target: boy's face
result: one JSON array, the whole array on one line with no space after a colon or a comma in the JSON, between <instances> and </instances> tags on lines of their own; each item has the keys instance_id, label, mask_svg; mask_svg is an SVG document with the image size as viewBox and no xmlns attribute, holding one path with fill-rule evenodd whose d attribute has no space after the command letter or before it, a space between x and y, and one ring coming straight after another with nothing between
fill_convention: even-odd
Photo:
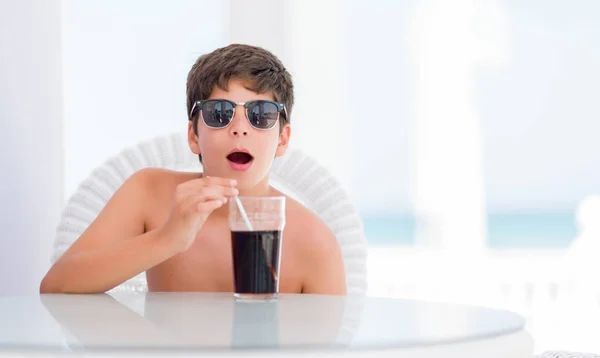
<instances>
[{"instance_id":1,"label":"boy's face","mask_svg":"<svg viewBox=\"0 0 600 358\"><path fill-rule=\"evenodd\" d=\"M274 158L283 155L287 148L290 136L290 126L286 125L281 131L279 120L271 129L261 130L252 127L247 117L245 107L239 104L235 109L235 114L230 124L224 128L212 128L207 126L199 115L197 123L197 137L190 121L188 127L188 138L190 147L193 153L201 155L205 175L215 176L236 179L240 190L251 189L266 179ZM226 99L237 103L255 100L266 100L275 101L271 92L259 94L245 88L243 81L233 79L228 82L228 91L222 90L216 85L208 99Z\"/></svg>"}]
</instances>

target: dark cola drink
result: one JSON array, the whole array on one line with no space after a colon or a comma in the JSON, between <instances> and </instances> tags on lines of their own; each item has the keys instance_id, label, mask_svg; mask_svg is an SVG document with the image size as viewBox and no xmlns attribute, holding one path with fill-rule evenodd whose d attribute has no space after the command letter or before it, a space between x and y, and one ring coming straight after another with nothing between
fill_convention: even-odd
<instances>
[{"instance_id":1,"label":"dark cola drink","mask_svg":"<svg viewBox=\"0 0 600 358\"><path fill-rule=\"evenodd\" d=\"M281 230L272 230L268 231L231 231L234 283L236 296L242 298L268 298L275 297L278 291L281 242Z\"/></svg>"}]
</instances>

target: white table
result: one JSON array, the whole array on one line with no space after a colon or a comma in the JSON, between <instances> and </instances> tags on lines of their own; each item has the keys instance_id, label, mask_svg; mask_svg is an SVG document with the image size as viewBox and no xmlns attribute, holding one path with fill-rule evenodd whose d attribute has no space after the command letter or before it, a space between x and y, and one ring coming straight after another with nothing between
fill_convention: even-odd
<instances>
[{"instance_id":1,"label":"white table","mask_svg":"<svg viewBox=\"0 0 600 358\"><path fill-rule=\"evenodd\" d=\"M190 354L232 357L237 356L316 356L336 356L419 357L475 357L530 358L532 354L532 339L524 330L524 319L514 313L474 307L379 298L307 295L280 295L278 300L270 302L238 302L228 293L123 293L94 295L48 295L17 297L0 295L0 355L32 355L52 353L56 355L79 353L96 356L134 356Z\"/></svg>"}]
</instances>

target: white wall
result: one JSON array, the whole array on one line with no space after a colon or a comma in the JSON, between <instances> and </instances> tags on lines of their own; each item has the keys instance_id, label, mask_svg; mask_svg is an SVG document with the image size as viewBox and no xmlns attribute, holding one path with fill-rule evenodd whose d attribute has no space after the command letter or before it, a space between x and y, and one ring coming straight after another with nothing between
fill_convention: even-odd
<instances>
[{"instance_id":1,"label":"white wall","mask_svg":"<svg viewBox=\"0 0 600 358\"><path fill-rule=\"evenodd\" d=\"M577 202L586 196L600 191L600 107L597 102L600 97L600 24L600 2L592 0L571 2L534 0L536 1L505 1L509 25L508 29L512 48L508 64L489 70L480 68L476 84L479 98L477 105L483 127L486 189L490 209L503 211L529 209L538 210L573 210Z\"/></svg>"},{"instance_id":2,"label":"white wall","mask_svg":"<svg viewBox=\"0 0 600 358\"><path fill-rule=\"evenodd\" d=\"M531 1L502 0L481 2L461 0L460 4L478 4L474 20L477 31L464 33L480 43L470 50L501 58L494 66L480 63L473 67L472 79L474 111L480 123L483 148L483 172L487 206L491 211L532 210L574 210L577 202L587 195L600 191L600 107L596 104L600 94L600 27L597 16L600 11L600 2L589 0L573 2L539 0ZM413 0L409 1L357 1L348 6L344 41L348 44L342 57L347 62L350 97L346 105L354 109L346 119L353 126L355 147L345 156L353 160L353 188L364 211L379 211L383 202L386 209L409 211L413 209L414 135L416 96L420 82L408 39L415 20L417 7L437 2L433 0ZM450 11L445 11L445 24L439 24L433 12L430 24L438 29L442 26L454 26L454 32L464 24L448 18ZM382 113L371 114L359 111L362 105L378 103ZM459 143L463 137L439 128L451 143ZM373 185L374 180L382 181L391 178L392 185ZM438 65L448 65L449 57L438 56ZM457 39L447 42L448 46L456 44ZM490 38L490 27L497 27ZM453 47L452 51L459 52L465 49Z\"/></svg>"},{"instance_id":3,"label":"white wall","mask_svg":"<svg viewBox=\"0 0 600 358\"><path fill-rule=\"evenodd\" d=\"M186 99L185 90L187 74L198 57L228 43L229 31L229 3L225 1L196 0L160 1L130 0L126 1L116 0L94 1L64 0L62 29L64 53L64 129L66 193L68 197L92 169L123 148L144 139L174 131L187 131Z\"/></svg>"},{"instance_id":4,"label":"white wall","mask_svg":"<svg viewBox=\"0 0 600 358\"><path fill-rule=\"evenodd\" d=\"M0 228L0 294L20 294L37 292L39 283L49 266L49 256L59 211L62 207L63 169L61 117L62 113L60 19L60 0L0 1Z\"/></svg>"}]
</instances>

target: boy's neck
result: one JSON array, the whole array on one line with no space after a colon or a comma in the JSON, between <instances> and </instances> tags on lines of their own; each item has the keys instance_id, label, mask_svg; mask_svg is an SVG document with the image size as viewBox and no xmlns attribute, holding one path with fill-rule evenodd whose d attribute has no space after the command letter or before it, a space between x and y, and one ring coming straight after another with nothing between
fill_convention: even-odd
<instances>
[{"instance_id":1,"label":"boy's neck","mask_svg":"<svg viewBox=\"0 0 600 358\"><path fill-rule=\"evenodd\" d=\"M239 196L247 196L252 197L269 196L270 194L270 188L268 178L267 179L260 182L256 185L250 188L238 188L239 190Z\"/></svg>"}]
</instances>

